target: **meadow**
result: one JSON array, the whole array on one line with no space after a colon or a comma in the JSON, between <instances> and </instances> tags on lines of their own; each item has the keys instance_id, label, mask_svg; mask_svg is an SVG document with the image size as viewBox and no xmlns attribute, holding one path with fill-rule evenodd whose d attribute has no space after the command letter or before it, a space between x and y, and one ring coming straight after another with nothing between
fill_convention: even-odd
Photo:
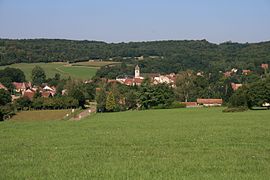
<instances>
[{"instance_id":1,"label":"meadow","mask_svg":"<svg viewBox=\"0 0 270 180\"><path fill-rule=\"evenodd\" d=\"M0 179L270 179L270 111L250 111L238 113L222 113L222 108L200 108L196 109L188 108L186 109L134 111L115 113L107 113L95 114L81 121L31 121L27 122L13 121L0 122Z\"/></svg>"},{"instance_id":2,"label":"meadow","mask_svg":"<svg viewBox=\"0 0 270 180\"><path fill-rule=\"evenodd\" d=\"M87 80L92 78L95 74L98 68L99 68L105 64L106 66L106 63L100 62L92 62L92 67L90 61L89 63L85 62L86 65L79 65L75 63L74 65L61 62L55 62L51 63L22 63L14 64L7 66L0 66L0 69L4 69L6 67L20 68L25 74L27 80L30 81L31 79L31 72L33 68L37 65L41 67L45 70L47 77L54 77L55 74L58 73L63 77L67 78L70 77L76 79Z\"/></svg>"}]
</instances>

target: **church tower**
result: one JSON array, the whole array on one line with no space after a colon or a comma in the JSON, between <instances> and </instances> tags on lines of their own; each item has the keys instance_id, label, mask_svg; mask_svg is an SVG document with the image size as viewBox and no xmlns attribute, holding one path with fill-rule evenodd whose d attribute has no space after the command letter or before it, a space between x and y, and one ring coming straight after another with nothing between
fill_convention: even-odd
<instances>
[{"instance_id":1,"label":"church tower","mask_svg":"<svg viewBox=\"0 0 270 180\"><path fill-rule=\"evenodd\" d=\"M135 78L140 78L140 69L138 65L136 65L135 70Z\"/></svg>"}]
</instances>

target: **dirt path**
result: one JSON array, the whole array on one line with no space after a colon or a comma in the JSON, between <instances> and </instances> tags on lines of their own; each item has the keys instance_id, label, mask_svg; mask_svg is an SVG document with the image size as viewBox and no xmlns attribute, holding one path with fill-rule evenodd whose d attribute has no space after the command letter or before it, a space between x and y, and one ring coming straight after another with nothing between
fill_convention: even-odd
<instances>
[{"instance_id":1,"label":"dirt path","mask_svg":"<svg viewBox=\"0 0 270 180\"><path fill-rule=\"evenodd\" d=\"M85 110L80 113L70 120L80 120L90 115L91 114L96 112L96 109L94 108L89 108Z\"/></svg>"}]
</instances>

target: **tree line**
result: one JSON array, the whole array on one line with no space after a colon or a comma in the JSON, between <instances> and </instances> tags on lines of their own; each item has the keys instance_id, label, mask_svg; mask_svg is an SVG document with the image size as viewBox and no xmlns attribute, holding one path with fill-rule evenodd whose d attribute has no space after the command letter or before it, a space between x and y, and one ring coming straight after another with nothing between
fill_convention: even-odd
<instances>
[{"instance_id":1,"label":"tree line","mask_svg":"<svg viewBox=\"0 0 270 180\"><path fill-rule=\"evenodd\" d=\"M165 73L174 72L175 73L189 69L196 71L212 71L227 70L235 67L241 69L249 69L253 71L259 71L259 65L262 63L270 63L270 42L250 43L239 43L227 42L219 44L211 43L205 40L165 41L140 42L120 43L108 43L96 41L82 41L51 39L36 39L22 40L0 39L0 65L6 65L23 62L27 63L46 62L64 62L86 61L90 59L107 59L111 58L115 61L119 61L127 63L135 63L140 65L142 72L146 73L155 72ZM134 57L144 56L144 60L139 60Z\"/></svg>"}]
</instances>

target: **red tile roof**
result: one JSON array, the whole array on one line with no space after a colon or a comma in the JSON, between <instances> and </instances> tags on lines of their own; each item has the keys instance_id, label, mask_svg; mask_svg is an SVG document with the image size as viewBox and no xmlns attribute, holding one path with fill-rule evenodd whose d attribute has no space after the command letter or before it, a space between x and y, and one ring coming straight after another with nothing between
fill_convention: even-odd
<instances>
[{"instance_id":1,"label":"red tile roof","mask_svg":"<svg viewBox=\"0 0 270 180\"><path fill-rule=\"evenodd\" d=\"M133 85L133 79L125 79L124 84L127 85Z\"/></svg>"},{"instance_id":2,"label":"red tile roof","mask_svg":"<svg viewBox=\"0 0 270 180\"><path fill-rule=\"evenodd\" d=\"M242 73L243 74L247 75L248 74L252 71L250 70L243 70Z\"/></svg>"},{"instance_id":3,"label":"red tile roof","mask_svg":"<svg viewBox=\"0 0 270 180\"><path fill-rule=\"evenodd\" d=\"M41 93L41 96L47 98L51 96L51 93L47 91L45 91Z\"/></svg>"},{"instance_id":4,"label":"red tile roof","mask_svg":"<svg viewBox=\"0 0 270 180\"><path fill-rule=\"evenodd\" d=\"M261 68L266 69L268 69L269 65L268 67L268 64L261 64Z\"/></svg>"},{"instance_id":5,"label":"red tile roof","mask_svg":"<svg viewBox=\"0 0 270 180\"><path fill-rule=\"evenodd\" d=\"M8 90L1 82L0 84L0 89Z\"/></svg>"},{"instance_id":6,"label":"red tile roof","mask_svg":"<svg viewBox=\"0 0 270 180\"><path fill-rule=\"evenodd\" d=\"M224 73L225 78L226 77L230 77L232 73L231 71L228 71Z\"/></svg>"},{"instance_id":7,"label":"red tile roof","mask_svg":"<svg viewBox=\"0 0 270 180\"><path fill-rule=\"evenodd\" d=\"M223 100L221 99L197 99L197 103L200 104L222 104L223 102Z\"/></svg>"},{"instance_id":8,"label":"red tile roof","mask_svg":"<svg viewBox=\"0 0 270 180\"><path fill-rule=\"evenodd\" d=\"M239 84L231 83L231 86L234 91L235 91L243 85L241 84Z\"/></svg>"},{"instance_id":9,"label":"red tile roof","mask_svg":"<svg viewBox=\"0 0 270 180\"><path fill-rule=\"evenodd\" d=\"M24 97L28 97L29 99L33 99L33 98L35 94L35 92L29 89L25 91L23 95Z\"/></svg>"},{"instance_id":10,"label":"red tile roof","mask_svg":"<svg viewBox=\"0 0 270 180\"><path fill-rule=\"evenodd\" d=\"M16 90L17 89L26 89L31 87L31 83L29 82L21 82L23 83L17 82L13 82L13 84Z\"/></svg>"},{"instance_id":11,"label":"red tile roof","mask_svg":"<svg viewBox=\"0 0 270 180\"><path fill-rule=\"evenodd\" d=\"M136 79L135 77L134 82L136 85L141 85L141 84L143 81L143 79L137 78Z\"/></svg>"}]
</instances>

